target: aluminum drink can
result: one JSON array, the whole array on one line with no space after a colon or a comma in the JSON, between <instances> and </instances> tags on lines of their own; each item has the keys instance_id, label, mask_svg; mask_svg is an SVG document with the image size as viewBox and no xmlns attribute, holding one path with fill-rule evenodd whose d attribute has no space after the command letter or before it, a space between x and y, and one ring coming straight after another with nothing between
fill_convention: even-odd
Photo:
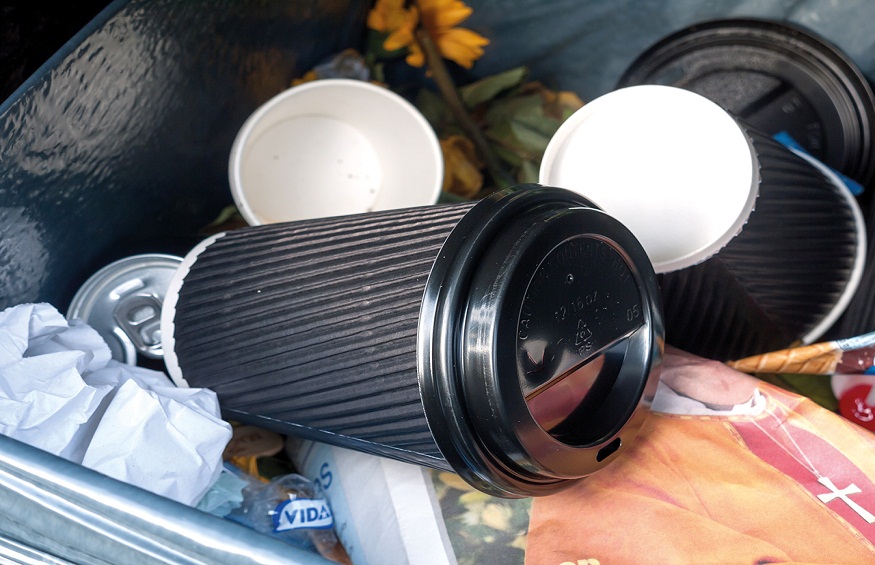
<instances>
[{"instance_id":1,"label":"aluminum drink can","mask_svg":"<svg viewBox=\"0 0 875 565\"><path fill-rule=\"evenodd\" d=\"M137 365L139 359L146 362L163 358L160 325L161 309L168 285L182 259L172 255L155 253L129 256L106 265L90 277L79 289L72 300L66 315L68 320L80 319L98 332L109 345L113 359L131 365Z\"/></svg>"}]
</instances>

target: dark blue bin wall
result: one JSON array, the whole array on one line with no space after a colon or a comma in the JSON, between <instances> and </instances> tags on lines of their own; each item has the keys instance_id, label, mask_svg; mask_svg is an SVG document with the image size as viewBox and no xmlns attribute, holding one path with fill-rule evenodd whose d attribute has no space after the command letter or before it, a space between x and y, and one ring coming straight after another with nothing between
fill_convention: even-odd
<instances>
[{"instance_id":1,"label":"dark blue bin wall","mask_svg":"<svg viewBox=\"0 0 875 565\"><path fill-rule=\"evenodd\" d=\"M23 302L46 301L64 311L77 288L96 270L114 259L140 252L182 253L199 238L198 230L214 219L224 206L232 203L227 180L228 157L235 133L254 109L322 59L346 47L360 45L369 3L357 0L227 1L120 1L112 3L0 106L0 309Z\"/></svg>"},{"instance_id":2,"label":"dark blue bin wall","mask_svg":"<svg viewBox=\"0 0 875 565\"><path fill-rule=\"evenodd\" d=\"M479 77L522 64L528 65L535 76L551 86L574 91L586 101L613 90L622 73L642 52L665 36L693 24L716 18L753 17L774 19L800 25L818 34L838 47L850 57L871 80L875 79L875 2L867 0L523 0L465 0L475 11L464 24L485 35L491 40L482 59L476 63L471 76Z\"/></svg>"}]
</instances>

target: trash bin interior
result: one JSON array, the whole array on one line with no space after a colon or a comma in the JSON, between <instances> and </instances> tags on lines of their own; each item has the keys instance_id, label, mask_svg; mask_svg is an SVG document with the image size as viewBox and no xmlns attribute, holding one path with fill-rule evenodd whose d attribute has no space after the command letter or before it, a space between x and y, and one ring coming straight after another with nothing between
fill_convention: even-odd
<instances>
[{"instance_id":1,"label":"trash bin interior","mask_svg":"<svg viewBox=\"0 0 875 565\"><path fill-rule=\"evenodd\" d=\"M364 0L299 0L286 3L265 3L252 0L150 2L143 0L114 0L0 102L0 310L25 302L47 302L65 311L76 291L92 273L113 261L137 253L183 254L203 238L203 231L233 201L228 187L228 158L234 138L243 122L259 105L288 87L310 68L347 47L361 47L366 37L365 22L371 3ZM490 37L490 46L472 70L458 70L459 81L470 81L524 64L533 77L554 88L574 91L586 102L613 89L621 75L640 53L664 36L700 21L731 16L774 18L805 26L838 45L870 79L875 75L875 36L871 32L875 4L839 5L827 0L805 0L788 4L725 0L703 3L692 0L621 0L605 3L528 0L470 0L474 11L466 25ZM848 308L849 335L871 331L871 273ZM13 471L18 465L34 465L50 473L54 464L10 441L0 443L0 459ZM389 76L400 92L408 92L430 80L421 74L399 71Z\"/></svg>"}]
</instances>

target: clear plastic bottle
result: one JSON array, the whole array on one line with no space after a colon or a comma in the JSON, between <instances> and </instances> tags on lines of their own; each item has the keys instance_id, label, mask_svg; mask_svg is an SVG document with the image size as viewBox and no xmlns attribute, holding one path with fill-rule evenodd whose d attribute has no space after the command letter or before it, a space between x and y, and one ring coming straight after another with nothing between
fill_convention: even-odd
<instances>
[{"instance_id":1,"label":"clear plastic bottle","mask_svg":"<svg viewBox=\"0 0 875 565\"><path fill-rule=\"evenodd\" d=\"M321 555L338 563L349 564L350 560L335 533L333 514L318 485L299 474L287 474L276 478L266 483L253 479L243 491L244 499L240 507L230 513L227 518L248 526L260 532L280 539L295 546L320 553Z\"/></svg>"}]
</instances>

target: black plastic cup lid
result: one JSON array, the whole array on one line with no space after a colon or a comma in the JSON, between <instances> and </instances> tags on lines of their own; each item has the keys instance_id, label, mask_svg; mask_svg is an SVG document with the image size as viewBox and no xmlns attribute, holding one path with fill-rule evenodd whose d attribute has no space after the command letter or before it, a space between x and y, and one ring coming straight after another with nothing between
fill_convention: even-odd
<instances>
[{"instance_id":1,"label":"black plastic cup lid","mask_svg":"<svg viewBox=\"0 0 875 565\"><path fill-rule=\"evenodd\" d=\"M875 177L875 161L873 157L872 125L875 120L875 97L866 78L856 65L838 48L809 30L789 23L758 19L722 19L697 24L668 35L641 54L629 67L618 82L618 88L642 84L657 84L681 87L705 96L758 130L770 135L787 134L809 154L847 176L865 185Z\"/></svg>"},{"instance_id":2,"label":"black plastic cup lid","mask_svg":"<svg viewBox=\"0 0 875 565\"><path fill-rule=\"evenodd\" d=\"M655 391L664 333L656 278L645 251L627 228L583 197L568 190L530 185L482 200L459 223L445 242L426 284L419 329L419 365L422 400L434 438L449 464L467 481L485 492L504 497L548 495L608 465L626 448L637 433Z\"/></svg>"}]
</instances>

